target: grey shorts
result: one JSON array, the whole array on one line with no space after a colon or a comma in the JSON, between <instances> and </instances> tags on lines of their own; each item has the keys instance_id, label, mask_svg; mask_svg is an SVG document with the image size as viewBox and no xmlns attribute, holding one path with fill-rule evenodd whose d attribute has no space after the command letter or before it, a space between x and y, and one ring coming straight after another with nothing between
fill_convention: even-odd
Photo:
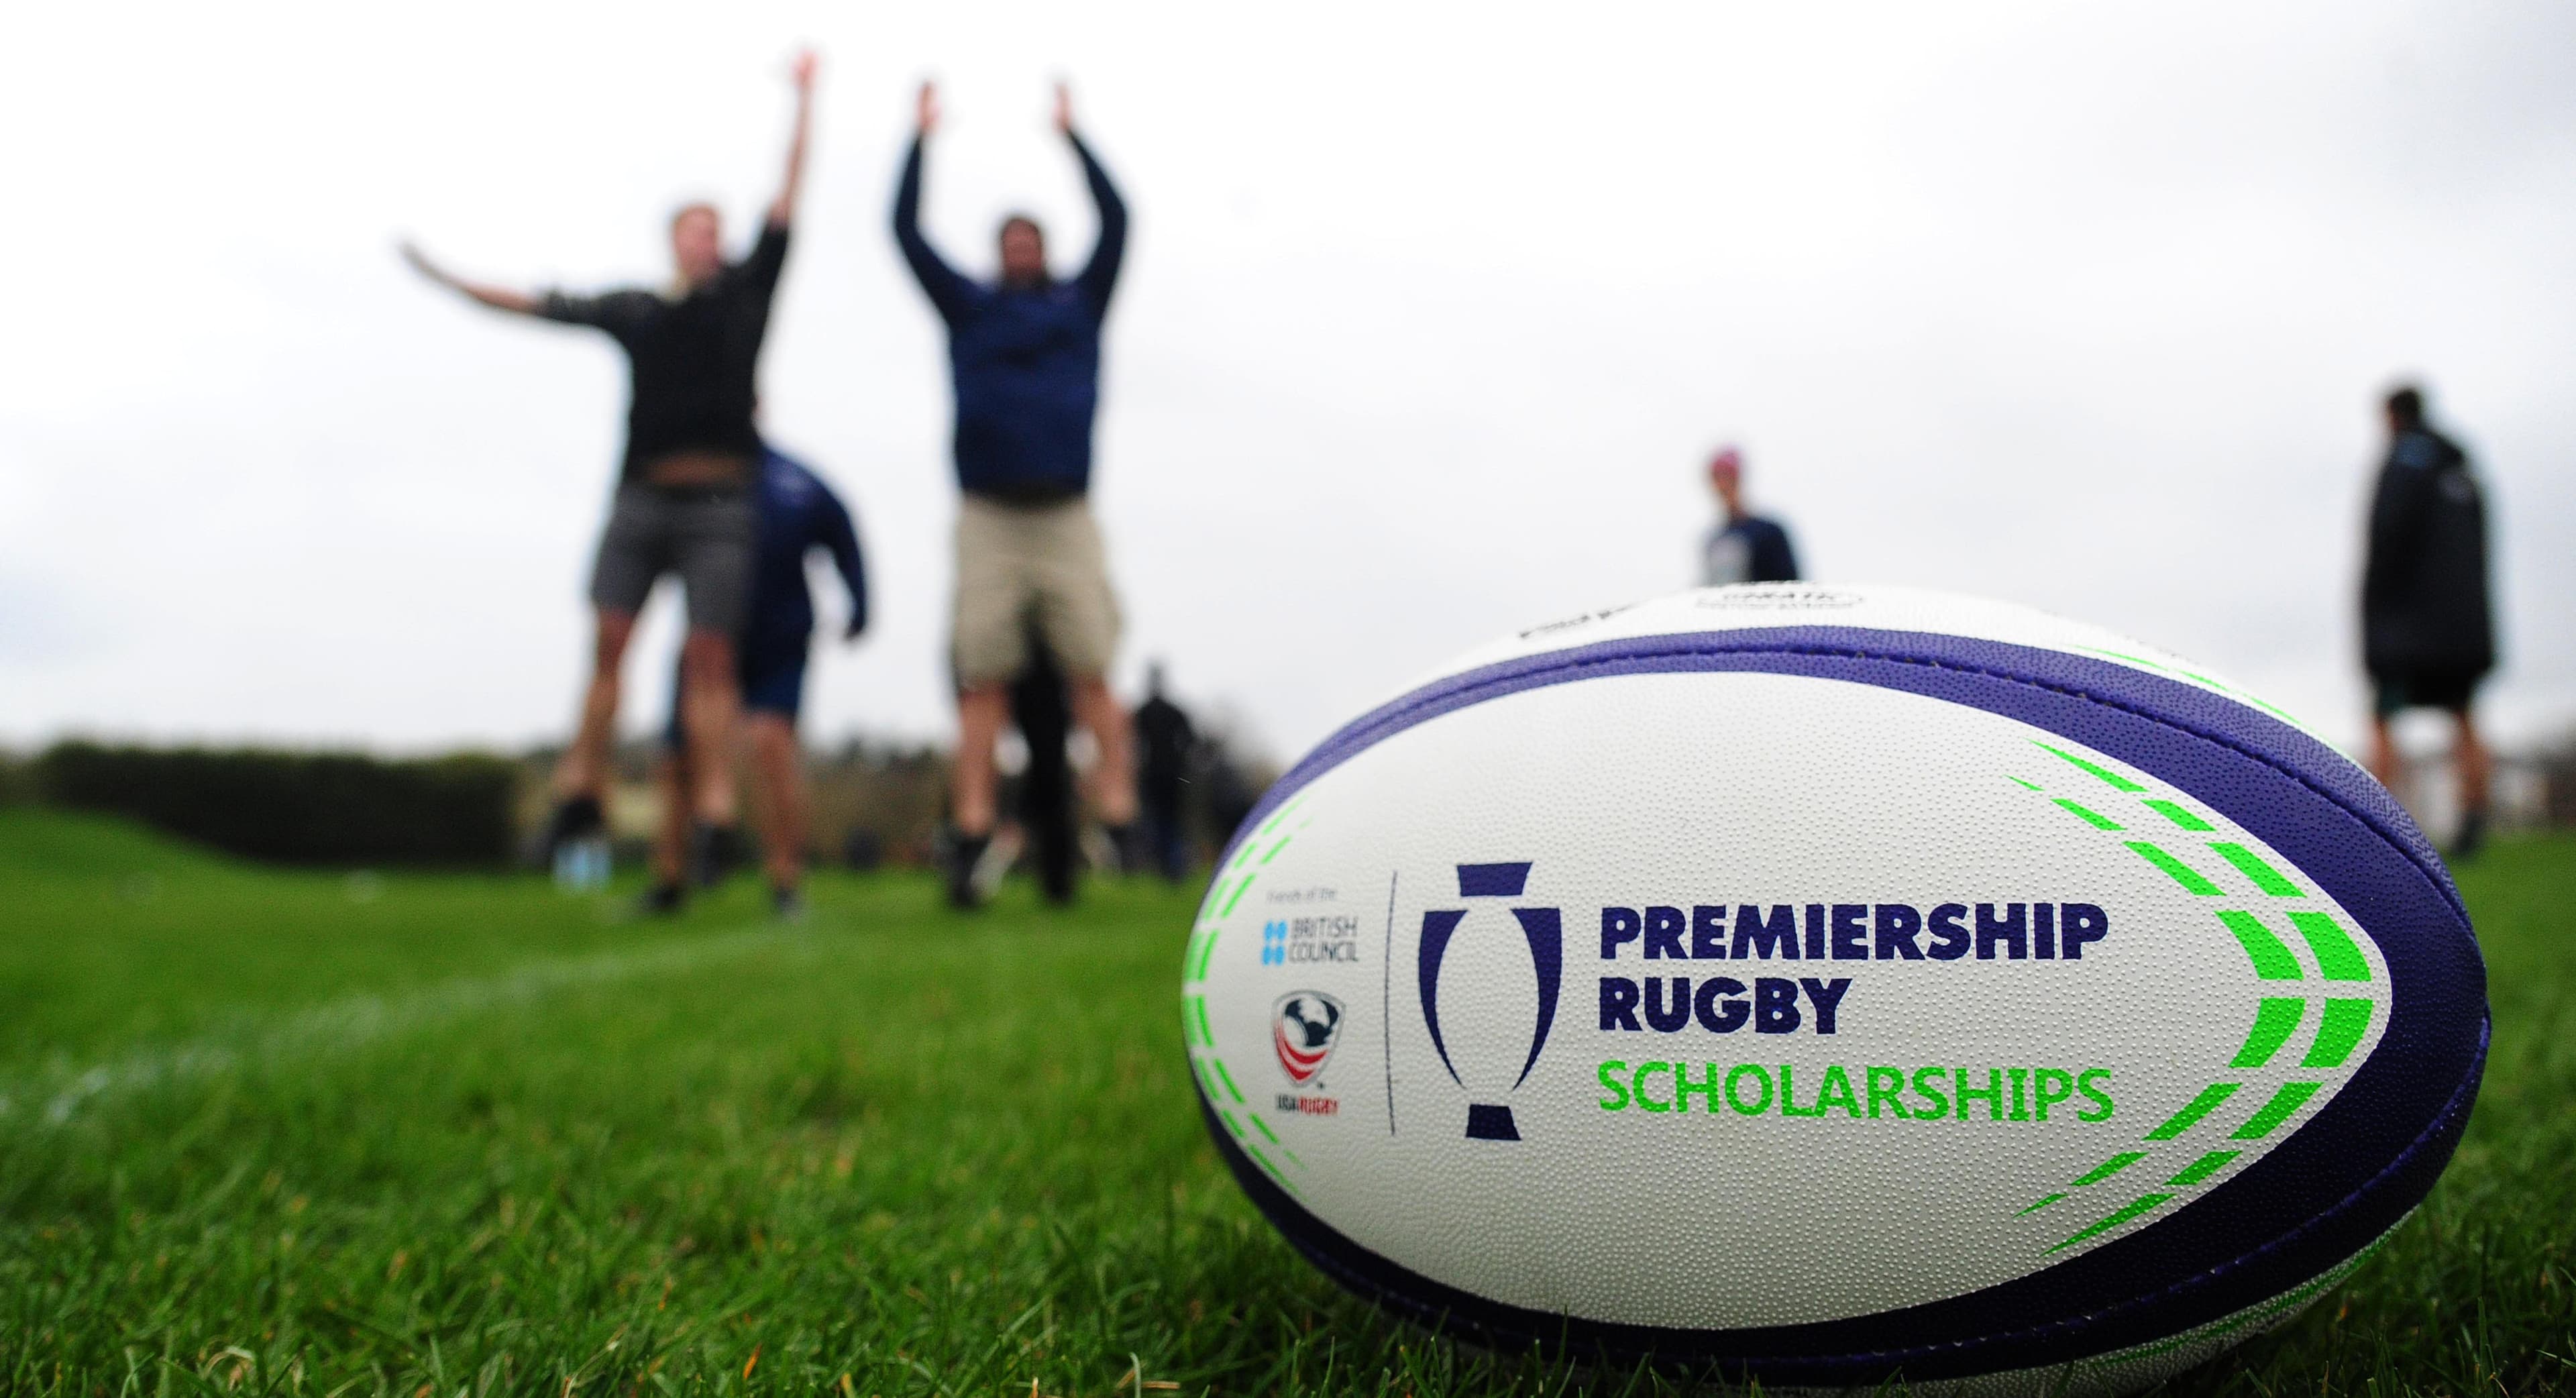
<instances>
[{"instance_id":1,"label":"grey shorts","mask_svg":"<svg viewBox=\"0 0 2576 1398\"><path fill-rule=\"evenodd\" d=\"M1071 678L1090 679L1104 675L1113 660L1120 629L1119 607L1109 580L1101 535L1086 500L1079 498L1041 505L1019 505L968 495L962 498L956 532L956 587L952 616L952 660L958 684L967 689L1016 679L1027 662L1027 636L1033 623L1062 670Z\"/></svg>"},{"instance_id":2,"label":"grey shorts","mask_svg":"<svg viewBox=\"0 0 2576 1398\"><path fill-rule=\"evenodd\" d=\"M589 589L590 602L601 610L632 614L641 611L655 582L665 573L676 575L683 585L688 627L737 635L746 620L755 541L756 508L750 493L741 490L671 489L630 483L619 488L599 548Z\"/></svg>"}]
</instances>

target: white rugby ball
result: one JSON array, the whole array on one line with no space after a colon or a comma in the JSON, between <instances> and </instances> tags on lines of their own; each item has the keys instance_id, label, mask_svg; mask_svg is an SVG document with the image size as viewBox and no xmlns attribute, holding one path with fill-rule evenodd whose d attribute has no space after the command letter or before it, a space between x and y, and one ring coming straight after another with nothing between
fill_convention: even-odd
<instances>
[{"instance_id":1,"label":"white rugby ball","mask_svg":"<svg viewBox=\"0 0 2576 1398\"><path fill-rule=\"evenodd\" d=\"M1398 1313L1488 1344L1671 1365L1798 1389L1904 1382L1970 1393L2122 1392L2147 1385L2291 1316L2344 1276L2414 1208L2445 1166L2474 1099L2486 1041L2484 970L2456 890L2413 823L2368 776L2279 711L2185 661L2101 630L2010 605L1906 590L1779 585L1701 590L1539 627L1470 654L1338 732L1288 772L1234 837L1185 947L1184 1032L1209 1129L1243 1188L1301 1253L1339 1282Z\"/></svg>"}]
</instances>

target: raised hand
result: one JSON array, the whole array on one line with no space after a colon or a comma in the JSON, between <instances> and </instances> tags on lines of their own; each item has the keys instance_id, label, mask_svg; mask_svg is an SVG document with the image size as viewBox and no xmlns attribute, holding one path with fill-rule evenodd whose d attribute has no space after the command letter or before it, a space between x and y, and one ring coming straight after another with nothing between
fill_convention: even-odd
<instances>
[{"instance_id":1,"label":"raised hand","mask_svg":"<svg viewBox=\"0 0 2576 1398\"><path fill-rule=\"evenodd\" d=\"M1053 123L1056 130L1060 133L1069 135L1073 128L1072 105L1068 83L1060 80L1054 86L1054 102Z\"/></svg>"},{"instance_id":2,"label":"raised hand","mask_svg":"<svg viewBox=\"0 0 2576 1398\"><path fill-rule=\"evenodd\" d=\"M541 303L536 296L501 287L468 281L452 274L432 261L414 242L404 239L397 246L405 262L427 279L491 308L518 314L536 314Z\"/></svg>"},{"instance_id":3,"label":"raised hand","mask_svg":"<svg viewBox=\"0 0 2576 1398\"><path fill-rule=\"evenodd\" d=\"M443 285L454 285L454 279L427 256L416 243L408 239L403 239L398 246L399 253L407 264L430 281Z\"/></svg>"},{"instance_id":4,"label":"raised hand","mask_svg":"<svg viewBox=\"0 0 2576 1398\"><path fill-rule=\"evenodd\" d=\"M936 129L939 121L940 111L935 84L925 80L920 86L917 97L917 128L921 135L928 135Z\"/></svg>"},{"instance_id":5,"label":"raised hand","mask_svg":"<svg viewBox=\"0 0 2576 1398\"><path fill-rule=\"evenodd\" d=\"M779 193L768 212L768 222L774 227L785 228L792 222L800 195L810 122L812 92L818 64L818 55L811 47L799 49L791 60L790 77L796 96L795 111L785 174Z\"/></svg>"}]
</instances>

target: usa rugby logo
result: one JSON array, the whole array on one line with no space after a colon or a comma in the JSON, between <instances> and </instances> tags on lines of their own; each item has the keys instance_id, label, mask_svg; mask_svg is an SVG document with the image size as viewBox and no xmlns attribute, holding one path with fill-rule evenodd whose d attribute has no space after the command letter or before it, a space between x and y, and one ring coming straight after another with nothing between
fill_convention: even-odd
<instances>
[{"instance_id":1,"label":"usa rugby logo","mask_svg":"<svg viewBox=\"0 0 2576 1398\"><path fill-rule=\"evenodd\" d=\"M1277 1059L1292 1085L1303 1087L1318 1076L1334 1050L1343 1024L1343 1007L1337 999L1319 992L1299 990L1281 998L1273 1009L1274 1045Z\"/></svg>"}]
</instances>

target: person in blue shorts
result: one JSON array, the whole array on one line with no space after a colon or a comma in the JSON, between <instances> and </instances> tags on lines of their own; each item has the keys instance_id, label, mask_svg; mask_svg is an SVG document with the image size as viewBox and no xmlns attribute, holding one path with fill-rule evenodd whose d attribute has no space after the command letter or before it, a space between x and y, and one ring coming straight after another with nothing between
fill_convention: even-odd
<instances>
[{"instance_id":1,"label":"person in blue shorts","mask_svg":"<svg viewBox=\"0 0 2576 1398\"><path fill-rule=\"evenodd\" d=\"M850 596L844 640L862 635L870 614L863 560L851 514L834 492L809 468L764 443L755 486L756 538L747 611L737 650L742 701L742 738L753 768L752 815L761 840L774 911L794 918L802 909L801 883L809 830L797 727L815 612L805 567L814 550L827 552ZM655 882L644 898L644 909L657 913L675 912L685 900L688 828L683 793L690 788L692 751L686 743L676 689L662 774L665 814L654 857Z\"/></svg>"}]
</instances>

